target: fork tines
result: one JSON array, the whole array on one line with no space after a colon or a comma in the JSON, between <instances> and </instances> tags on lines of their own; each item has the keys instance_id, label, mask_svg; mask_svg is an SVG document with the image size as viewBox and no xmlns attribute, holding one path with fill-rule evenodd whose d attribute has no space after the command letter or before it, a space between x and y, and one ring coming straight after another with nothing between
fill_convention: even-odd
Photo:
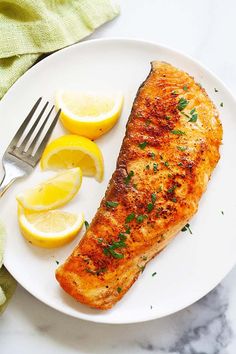
<instances>
[{"instance_id":1,"label":"fork tines","mask_svg":"<svg viewBox=\"0 0 236 354\"><path fill-rule=\"evenodd\" d=\"M36 119L34 120L35 113L42 100L41 96L37 101L20 127L13 138L7 150L7 152L16 157L24 161L34 167L39 160L46 145L57 122L60 115L61 110L58 111L47 129L46 126L49 121L49 119L54 108L53 105L44 119L43 117L46 110L50 102L47 102L39 113ZM27 129L32 122L32 125L29 130Z\"/></svg>"}]
</instances>

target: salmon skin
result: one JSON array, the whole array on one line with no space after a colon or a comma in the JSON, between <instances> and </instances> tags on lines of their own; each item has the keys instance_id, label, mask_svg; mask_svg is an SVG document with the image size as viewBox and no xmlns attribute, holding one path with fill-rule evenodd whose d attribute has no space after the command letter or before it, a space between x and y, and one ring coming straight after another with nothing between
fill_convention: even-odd
<instances>
[{"instance_id":1,"label":"salmon skin","mask_svg":"<svg viewBox=\"0 0 236 354\"><path fill-rule=\"evenodd\" d=\"M56 270L56 277L62 288L78 301L91 307L104 310L109 309L122 298L144 269L147 263L165 247L197 211L199 201L206 188L212 172L220 157L219 150L222 138L222 127L215 107L203 88L186 73L167 63L155 61L152 65L151 72L139 89L133 105L126 129L126 133L122 144L115 171L110 181L104 198L92 222L79 244L63 265Z\"/></svg>"}]
</instances>

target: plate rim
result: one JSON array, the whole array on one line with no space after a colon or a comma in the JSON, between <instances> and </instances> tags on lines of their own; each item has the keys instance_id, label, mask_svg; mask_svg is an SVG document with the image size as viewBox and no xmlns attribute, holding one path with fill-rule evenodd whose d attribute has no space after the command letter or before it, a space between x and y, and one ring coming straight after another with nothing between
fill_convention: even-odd
<instances>
[{"instance_id":1,"label":"plate rim","mask_svg":"<svg viewBox=\"0 0 236 354\"><path fill-rule=\"evenodd\" d=\"M163 49L171 54L180 56L188 60L202 69L216 81L218 82L236 107L236 98L227 85L210 69L198 60L187 54L177 49L164 45L159 42L151 41L140 38L124 37L108 37L104 38L88 39L65 47L51 54L31 67L11 86L3 97L0 104L5 101L5 99L17 85L21 84L21 80L27 75L33 72L38 66L43 65L53 56L60 56L62 52L69 51L72 49L70 48L85 46L103 42L119 42L134 43L137 45L149 45ZM213 282L207 292L204 290L202 295L198 295L188 302L179 306L175 306L175 310L171 309L163 315L157 315L154 311L145 317L143 315L140 319L122 320L112 320L95 316L91 318L87 318L87 314L78 311L78 316L74 313L70 313L56 305L56 306L50 301L45 302L45 300L40 295L28 288L28 286L17 281L27 292L35 297L35 298L51 308L71 317L95 323L112 324L129 324L146 322L172 315L190 306L205 296L215 288L226 276L233 268L236 263L236 258L234 262L231 266L220 279ZM14 276L11 271L11 266L4 261L4 264L8 271Z\"/></svg>"}]
</instances>

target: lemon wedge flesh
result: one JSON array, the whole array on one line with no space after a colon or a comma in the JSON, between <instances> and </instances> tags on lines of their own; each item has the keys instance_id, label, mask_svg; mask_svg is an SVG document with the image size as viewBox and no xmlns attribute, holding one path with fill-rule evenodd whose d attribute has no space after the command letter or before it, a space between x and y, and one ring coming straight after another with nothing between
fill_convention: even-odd
<instances>
[{"instance_id":1,"label":"lemon wedge flesh","mask_svg":"<svg viewBox=\"0 0 236 354\"><path fill-rule=\"evenodd\" d=\"M19 207L18 214L18 219L19 225L21 232L25 239L34 245L45 248L51 248L63 246L73 240L77 235L83 225L84 221L84 217L82 213L77 214L79 215L59 210L50 210L45 212L31 213L33 212L24 211L23 208Z\"/></svg>"},{"instance_id":2,"label":"lemon wedge flesh","mask_svg":"<svg viewBox=\"0 0 236 354\"><path fill-rule=\"evenodd\" d=\"M75 135L66 135L58 138L51 142L45 149L41 159L41 168L44 170L52 169L51 170L65 169L77 166L81 168L83 175L88 176L94 176L98 182L102 181L104 172L104 166L102 154L98 146L93 142L87 138Z\"/></svg>"},{"instance_id":3,"label":"lemon wedge flesh","mask_svg":"<svg viewBox=\"0 0 236 354\"><path fill-rule=\"evenodd\" d=\"M82 173L79 167L75 168L58 173L55 177L49 179L32 188L27 190L16 197L19 204L25 209L33 211L43 211L53 209L61 206L67 203L76 195L80 188L82 180Z\"/></svg>"},{"instance_id":4,"label":"lemon wedge flesh","mask_svg":"<svg viewBox=\"0 0 236 354\"><path fill-rule=\"evenodd\" d=\"M103 94L82 92L66 91L59 91L56 95L56 107L61 109L61 113L60 118L63 125L67 129L72 133L80 135L92 139L96 139L111 129L115 125L121 114L123 103L123 95L119 93L109 94Z\"/></svg>"}]
</instances>

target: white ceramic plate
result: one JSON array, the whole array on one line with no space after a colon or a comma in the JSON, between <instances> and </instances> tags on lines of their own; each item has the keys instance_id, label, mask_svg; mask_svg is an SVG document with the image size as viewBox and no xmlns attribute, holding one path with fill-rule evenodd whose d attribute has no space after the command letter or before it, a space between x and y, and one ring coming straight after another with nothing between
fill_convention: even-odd
<instances>
[{"instance_id":1,"label":"white ceramic plate","mask_svg":"<svg viewBox=\"0 0 236 354\"><path fill-rule=\"evenodd\" d=\"M84 178L82 187L78 195L68 208L85 212L86 218L89 222L95 213L115 166L126 124L135 95L139 86L146 77L150 69L150 60L164 60L186 71L202 84L219 109L224 131L224 143L221 149L222 156L209 184L207 191L200 202L199 211L190 223L193 234L181 232L169 246L147 266L145 271L120 302L111 310L103 312L91 309L78 303L59 288L53 273L57 267L56 260L62 263L78 242L83 232L74 242L63 248L48 250L37 248L26 242L21 236L17 224L15 195L20 191L49 175L36 170L28 179L18 182L0 202L0 217L4 220L8 233L5 257L5 265L19 283L38 299L58 310L72 316L96 322L113 323L124 323L139 322L157 318L173 313L191 304L206 294L221 281L235 263L236 257L236 216L236 171L235 164L236 142L236 104L230 93L220 81L195 61L179 53L156 44L133 40L113 39L88 41L65 49L50 56L29 70L9 91L0 104L1 131L0 136L0 155L2 155L17 128L37 98L42 95L47 100L53 101L55 91L62 88L89 90L100 90L123 91L125 98L123 114L118 124L106 135L97 141L103 152L105 163L105 178L101 184L90 178ZM63 134L63 129L58 124L53 137ZM156 276L152 276L152 272L157 272ZM224 106L219 106L222 101Z\"/></svg>"}]
</instances>

